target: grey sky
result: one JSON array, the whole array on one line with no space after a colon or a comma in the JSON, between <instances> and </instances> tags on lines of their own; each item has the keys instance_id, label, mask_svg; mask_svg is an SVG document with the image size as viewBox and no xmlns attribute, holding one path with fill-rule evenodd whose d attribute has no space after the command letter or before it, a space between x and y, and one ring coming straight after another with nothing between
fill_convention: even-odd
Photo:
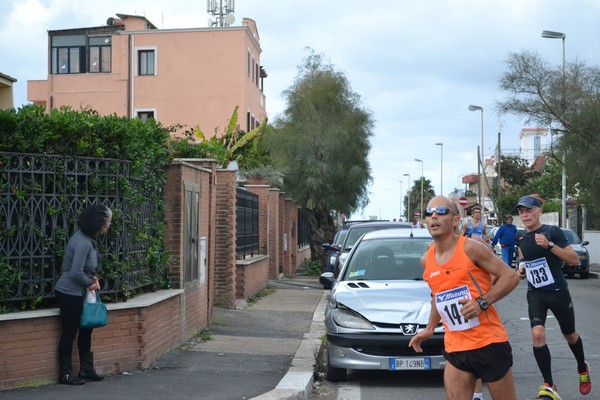
<instances>
[{"instance_id":1,"label":"grey sky","mask_svg":"<svg viewBox=\"0 0 600 400\"><path fill-rule=\"evenodd\" d=\"M518 135L522 127L534 127L509 115L500 121L493 106L503 95L498 88L499 78L506 69L505 61L510 53L528 50L539 52L546 60L558 67L562 61L562 41L541 38L542 29L565 32L567 62L576 58L592 65L600 65L600 1L592 0L446 0L382 0L374 2L343 0L236 0L235 25L240 24L243 16L256 20L263 52L260 61L270 75L264 80L268 114L273 119L283 108L281 92L290 86L297 73L297 67L308 53L307 47L324 54L331 63L346 74L354 90L361 95L365 107L371 110L376 121L370 157L373 179L371 202L358 218L373 215L386 219L397 218L399 213L401 181L403 194L407 191L407 173L413 182L421 176L421 165L414 158L423 160L424 177L431 180L437 193L440 189L440 148L435 142L443 142L444 173L443 191L445 195L460 184L460 176L477 171L476 151L481 142L480 112L468 112L469 103L484 107L484 153L489 156L494 150L498 135L498 125L502 122L502 151L518 152ZM144 15L159 28L206 27L208 18L205 0L180 0L167 2L160 0L140 0L91 2L80 0L1 0L0 7L3 23L0 27L0 71L17 79L15 86L16 107L26 103L27 80L45 79L47 72L47 30L103 25L107 18L119 13Z\"/></svg>"}]
</instances>

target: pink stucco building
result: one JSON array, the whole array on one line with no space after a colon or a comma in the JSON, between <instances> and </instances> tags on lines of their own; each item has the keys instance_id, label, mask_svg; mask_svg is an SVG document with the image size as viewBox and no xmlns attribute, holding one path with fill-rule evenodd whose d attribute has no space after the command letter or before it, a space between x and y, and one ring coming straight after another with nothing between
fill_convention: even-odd
<instances>
[{"instance_id":1,"label":"pink stucco building","mask_svg":"<svg viewBox=\"0 0 600 400\"><path fill-rule=\"evenodd\" d=\"M44 105L49 109L68 105L76 109L89 107L104 115L114 113L120 116L147 118L153 117L166 126L183 125L183 130L199 126L206 136L221 134L225 129L234 109L238 106L238 122L240 129L248 131L259 124L266 116L266 99L263 92L263 79L268 75L260 63L260 40L256 24L252 19L244 18L241 26L179 29L159 29L143 16L116 14L118 18L109 18L104 26L48 31L48 79L28 81L27 99L31 102Z\"/></svg>"},{"instance_id":2,"label":"pink stucco building","mask_svg":"<svg viewBox=\"0 0 600 400\"><path fill-rule=\"evenodd\" d=\"M8 109L14 107L13 94L13 85L17 80L14 78L1 72L0 73L0 109Z\"/></svg>"}]
</instances>

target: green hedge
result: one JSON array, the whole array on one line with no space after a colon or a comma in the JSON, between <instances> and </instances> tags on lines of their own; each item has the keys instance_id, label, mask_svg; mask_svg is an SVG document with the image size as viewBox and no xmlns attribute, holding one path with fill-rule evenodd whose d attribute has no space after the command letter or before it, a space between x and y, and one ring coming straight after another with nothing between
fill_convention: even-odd
<instances>
[{"instance_id":1,"label":"green hedge","mask_svg":"<svg viewBox=\"0 0 600 400\"><path fill-rule=\"evenodd\" d=\"M88 202L99 201L114 209L113 225L102 243L102 272L106 286L114 285L115 297L129 297L139 291L169 285L164 272L168 257L164 243L164 203L163 192L166 178L165 169L171 159L168 146L171 129L163 127L152 119L145 122L136 118L130 119L114 115L102 116L92 110L75 111L68 107L46 113L43 107L31 105L18 109L0 110L0 152L5 154L0 160L0 192L4 193L0 201L0 246L14 249L14 244L7 245L22 230L31 230L26 234L33 238L44 238L48 245L35 253L52 252L51 256L43 254L40 262L8 262L10 254L0 254L0 313L23 309L30 309L43 305L49 297L49 289L36 287L47 285L35 275L39 274L47 280L48 263L53 264L55 281L60 275L60 261L66 243L73 230L75 217L74 210L79 210ZM45 176L42 186L38 174L22 173L17 185L14 170L27 171L27 165L15 166L6 164L13 159L32 160L54 171L52 177ZM70 160L89 167L84 174L65 174L65 165ZM31 199L37 199L46 195L43 205L37 204L33 207L44 208L44 213L32 212ZM30 282L28 287L16 289L22 281ZM85 181L85 192L80 188ZM18 158L15 154L28 154Z\"/></svg>"}]
</instances>

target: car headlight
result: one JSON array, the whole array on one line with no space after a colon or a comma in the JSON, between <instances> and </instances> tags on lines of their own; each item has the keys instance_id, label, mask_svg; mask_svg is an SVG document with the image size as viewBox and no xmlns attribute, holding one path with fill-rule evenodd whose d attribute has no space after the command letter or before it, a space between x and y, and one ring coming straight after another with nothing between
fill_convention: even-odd
<instances>
[{"instance_id":1,"label":"car headlight","mask_svg":"<svg viewBox=\"0 0 600 400\"><path fill-rule=\"evenodd\" d=\"M338 326L351 329L374 330L375 328L369 321L360 316L356 314L340 308L335 308L332 312L332 317L334 321Z\"/></svg>"},{"instance_id":2,"label":"car headlight","mask_svg":"<svg viewBox=\"0 0 600 400\"><path fill-rule=\"evenodd\" d=\"M578 252L576 253L578 253L578 257L581 259L586 259L588 258L588 254L586 252L580 251Z\"/></svg>"}]
</instances>

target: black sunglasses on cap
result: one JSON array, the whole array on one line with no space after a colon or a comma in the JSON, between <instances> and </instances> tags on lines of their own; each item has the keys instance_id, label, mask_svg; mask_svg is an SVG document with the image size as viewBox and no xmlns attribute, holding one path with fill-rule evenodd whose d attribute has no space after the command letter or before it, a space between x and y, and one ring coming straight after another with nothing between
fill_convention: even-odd
<instances>
[{"instance_id":1,"label":"black sunglasses on cap","mask_svg":"<svg viewBox=\"0 0 600 400\"><path fill-rule=\"evenodd\" d=\"M426 208L425 212L425 216L432 216L434 212L438 214L439 215L445 215L449 213L450 213L450 208L445 206L440 206L436 207L430 207Z\"/></svg>"}]
</instances>

